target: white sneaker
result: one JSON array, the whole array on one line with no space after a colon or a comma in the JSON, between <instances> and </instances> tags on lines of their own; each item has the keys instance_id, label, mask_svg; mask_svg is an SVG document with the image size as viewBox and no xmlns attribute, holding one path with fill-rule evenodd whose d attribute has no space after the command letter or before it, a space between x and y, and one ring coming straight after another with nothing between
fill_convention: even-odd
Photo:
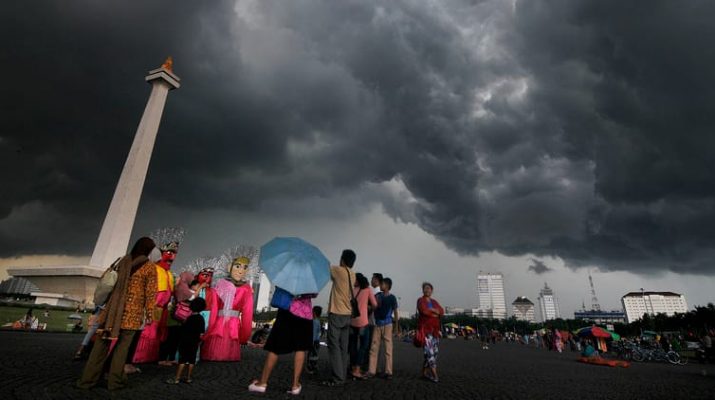
<instances>
[{"instance_id":1,"label":"white sneaker","mask_svg":"<svg viewBox=\"0 0 715 400\"><path fill-rule=\"evenodd\" d=\"M265 393L267 386L261 386L257 385L258 381L255 381L251 383L248 388L249 392L264 393Z\"/></svg>"}]
</instances>

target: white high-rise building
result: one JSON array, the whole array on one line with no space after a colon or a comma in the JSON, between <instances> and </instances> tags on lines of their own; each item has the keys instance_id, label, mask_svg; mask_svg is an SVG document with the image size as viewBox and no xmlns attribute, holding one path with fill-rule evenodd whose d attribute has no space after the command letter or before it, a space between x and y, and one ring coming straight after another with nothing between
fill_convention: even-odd
<instances>
[{"instance_id":1,"label":"white high-rise building","mask_svg":"<svg viewBox=\"0 0 715 400\"><path fill-rule=\"evenodd\" d=\"M487 273L479 272L477 278L477 288L479 304L479 309L492 315L494 319L506 319L507 315L507 311L505 297L503 275L500 273Z\"/></svg>"},{"instance_id":2,"label":"white high-rise building","mask_svg":"<svg viewBox=\"0 0 715 400\"><path fill-rule=\"evenodd\" d=\"M261 272L253 282L252 280L252 286L254 293L254 313L261 312L269 311L271 307L270 306L270 301L272 293L272 286L265 273Z\"/></svg>"},{"instance_id":3,"label":"white high-rise building","mask_svg":"<svg viewBox=\"0 0 715 400\"><path fill-rule=\"evenodd\" d=\"M560 313L559 309L558 302L554 294L553 289L549 288L546 282L544 288L540 290L538 299L539 309L542 321L544 322L555 319L560 318Z\"/></svg>"},{"instance_id":4,"label":"white high-rise building","mask_svg":"<svg viewBox=\"0 0 715 400\"><path fill-rule=\"evenodd\" d=\"M632 292L628 293L622 297L622 302L628 324L642 318L644 314L654 315L662 313L671 316L677 313L686 313L688 310L686 301L684 295L671 292L657 292L643 291L639 292Z\"/></svg>"},{"instance_id":5,"label":"white high-rise building","mask_svg":"<svg viewBox=\"0 0 715 400\"><path fill-rule=\"evenodd\" d=\"M535 310L534 303L527 298L523 296L519 296L512 304L513 308L512 310L513 314L512 315L518 320L530 322L535 322Z\"/></svg>"}]
</instances>

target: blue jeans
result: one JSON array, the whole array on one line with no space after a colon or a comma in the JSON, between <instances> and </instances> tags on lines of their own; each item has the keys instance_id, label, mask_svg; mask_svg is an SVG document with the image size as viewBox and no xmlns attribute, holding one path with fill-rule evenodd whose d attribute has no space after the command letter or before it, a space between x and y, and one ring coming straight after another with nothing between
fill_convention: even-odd
<instances>
[{"instance_id":1,"label":"blue jeans","mask_svg":"<svg viewBox=\"0 0 715 400\"><path fill-rule=\"evenodd\" d=\"M369 336L369 327L367 326L360 328L356 328L351 326L350 331L349 345L351 366L362 366L366 360L370 345Z\"/></svg>"},{"instance_id":2,"label":"blue jeans","mask_svg":"<svg viewBox=\"0 0 715 400\"><path fill-rule=\"evenodd\" d=\"M96 307L93 314L94 318L94 323L88 326L88 330L82 342L82 346L88 346L92 338L95 334L98 328L98 317L103 308L104 307Z\"/></svg>"}]
</instances>

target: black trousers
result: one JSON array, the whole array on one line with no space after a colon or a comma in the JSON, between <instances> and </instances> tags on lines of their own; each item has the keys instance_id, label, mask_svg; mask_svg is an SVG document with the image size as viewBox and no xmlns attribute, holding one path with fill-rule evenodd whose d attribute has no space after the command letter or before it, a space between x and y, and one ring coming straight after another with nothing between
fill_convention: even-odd
<instances>
[{"instance_id":1,"label":"black trousers","mask_svg":"<svg viewBox=\"0 0 715 400\"><path fill-rule=\"evenodd\" d=\"M176 354L178 349L180 332L181 326L178 325L174 326L169 326L168 328L167 339L161 343L160 347L159 356L159 361L174 361L176 358Z\"/></svg>"}]
</instances>

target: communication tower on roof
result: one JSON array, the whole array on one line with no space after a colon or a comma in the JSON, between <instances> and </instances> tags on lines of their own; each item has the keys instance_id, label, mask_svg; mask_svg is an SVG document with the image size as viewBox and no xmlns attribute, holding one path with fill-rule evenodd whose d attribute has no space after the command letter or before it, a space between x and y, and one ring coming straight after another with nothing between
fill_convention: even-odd
<instances>
[{"instance_id":1,"label":"communication tower on roof","mask_svg":"<svg viewBox=\"0 0 715 400\"><path fill-rule=\"evenodd\" d=\"M588 277L591 291L592 299L591 297L592 305L592 310L600 311L601 309L599 302L596 295L595 288L593 282L592 275L591 277L590 271Z\"/></svg>"}]
</instances>

